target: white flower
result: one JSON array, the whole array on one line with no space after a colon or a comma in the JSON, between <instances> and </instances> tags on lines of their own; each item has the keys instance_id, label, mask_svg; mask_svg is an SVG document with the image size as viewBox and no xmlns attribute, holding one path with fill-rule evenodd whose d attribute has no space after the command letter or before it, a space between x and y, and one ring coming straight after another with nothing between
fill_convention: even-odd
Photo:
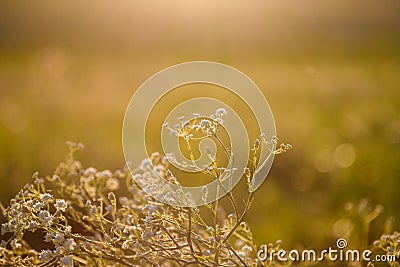
<instances>
[{"instance_id":1,"label":"white flower","mask_svg":"<svg viewBox=\"0 0 400 267\"><path fill-rule=\"evenodd\" d=\"M16 230L17 222L13 219L11 219L8 223L7 227L8 227L7 233L8 232L14 232Z\"/></svg>"},{"instance_id":2,"label":"white flower","mask_svg":"<svg viewBox=\"0 0 400 267\"><path fill-rule=\"evenodd\" d=\"M63 247L61 246L57 246L54 253L59 256L64 254L65 251Z\"/></svg>"},{"instance_id":3,"label":"white flower","mask_svg":"<svg viewBox=\"0 0 400 267\"><path fill-rule=\"evenodd\" d=\"M112 177L107 180L106 185L107 189L111 191L117 190L119 187L119 182L116 178L112 178Z\"/></svg>"},{"instance_id":4,"label":"white flower","mask_svg":"<svg viewBox=\"0 0 400 267\"><path fill-rule=\"evenodd\" d=\"M105 170L97 174L98 179L99 178L103 178L103 179L107 178L111 178L112 176L112 172L109 170Z\"/></svg>"},{"instance_id":5,"label":"white flower","mask_svg":"<svg viewBox=\"0 0 400 267\"><path fill-rule=\"evenodd\" d=\"M57 233L54 238L54 241L58 243L63 243L64 241L64 235L62 234Z\"/></svg>"},{"instance_id":6,"label":"white flower","mask_svg":"<svg viewBox=\"0 0 400 267\"><path fill-rule=\"evenodd\" d=\"M42 226L47 227L51 226L53 223L53 217L51 216L44 218L43 223L42 221Z\"/></svg>"},{"instance_id":7,"label":"white flower","mask_svg":"<svg viewBox=\"0 0 400 267\"><path fill-rule=\"evenodd\" d=\"M96 214L97 212L97 207L95 205L91 205L90 208L90 213L92 214Z\"/></svg>"},{"instance_id":8,"label":"white flower","mask_svg":"<svg viewBox=\"0 0 400 267\"><path fill-rule=\"evenodd\" d=\"M44 206L45 205L41 202L38 202L34 204L33 207L34 210L37 211L41 210Z\"/></svg>"},{"instance_id":9,"label":"white flower","mask_svg":"<svg viewBox=\"0 0 400 267\"><path fill-rule=\"evenodd\" d=\"M68 251L70 251L74 249L76 245L76 242L71 238L67 239L66 239L64 244L64 248Z\"/></svg>"},{"instance_id":10,"label":"white flower","mask_svg":"<svg viewBox=\"0 0 400 267\"><path fill-rule=\"evenodd\" d=\"M60 210L64 212L66 210L67 206L67 204L65 200L63 199L57 199L55 204L54 205L57 210Z\"/></svg>"},{"instance_id":11,"label":"white flower","mask_svg":"<svg viewBox=\"0 0 400 267\"><path fill-rule=\"evenodd\" d=\"M64 256L61 260L61 265L64 266L73 266L73 261L72 257L68 255L69 256Z\"/></svg>"},{"instance_id":12,"label":"white flower","mask_svg":"<svg viewBox=\"0 0 400 267\"><path fill-rule=\"evenodd\" d=\"M122 205L128 205L129 203L128 204L129 201L127 197L121 197L120 196L119 201Z\"/></svg>"},{"instance_id":13,"label":"white flower","mask_svg":"<svg viewBox=\"0 0 400 267\"><path fill-rule=\"evenodd\" d=\"M72 227L68 225L68 227L67 225L64 231L65 234L70 234L72 229Z\"/></svg>"},{"instance_id":14,"label":"white flower","mask_svg":"<svg viewBox=\"0 0 400 267\"><path fill-rule=\"evenodd\" d=\"M31 221L28 226L29 229L31 230L35 229L38 225L35 221Z\"/></svg>"},{"instance_id":15,"label":"white flower","mask_svg":"<svg viewBox=\"0 0 400 267\"><path fill-rule=\"evenodd\" d=\"M151 168L152 163L150 159L146 158L148 159L145 159L141 162L140 169L143 171L147 170L150 166Z\"/></svg>"},{"instance_id":16,"label":"white flower","mask_svg":"<svg viewBox=\"0 0 400 267\"><path fill-rule=\"evenodd\" d=\"M222 119L219 117L214 120L220 124L223 124L224 123L223 119Z\"/></svg>"},{"instance_id":17,"label":"white flower","mask_svg":"<svg viewBox=\"0 0 400 267\"><path fill-rule=\"evenodd\" d=\"M50 260L53 256L53 252L51 250L47 249L48 250L41 250L41 252L39 254L39 258L42 262L46 262Z\"/></svg>"},{"instance_id":18,"label":"white flower","mask_svg":"<svg viewBox=\"0 0 400 267\"><path fill-rule=\"evenodd\" d=\"M42 201L46 201L53 198L53 196L52 195L48 193L45 193L40 195L40 198Z\"/></svg>"},{"instance_id":19,"label":"white flower","mask_svg":"<svg viewBox=\"0 0 400 267\"><path fill-rule=\"evenodd\" d=\"M45 242L50 242L53 237L55 236L53 232L49 232L51 233L46 233L45 237L44 238Z\"/></svg>"},{"instance_id":20,"label":"white flower","mask_svg":"<svg viewBox=\"0 0 400 267\"><path fill-rule=\"evenodd\" d=\"M36 178L34 181L34 185L39 185L44 183L44 179L40 178Z\"/></svg>"},{"instance_id":21,"label":"white flower","mask_svg":"<svg viewBox=\"0 0 400 267\"><path fill-rule=\"evenodd\" d=\"M40 219L43 220L44 220L50 216L50 213L46 210L42 211L40 211L39 216Z\"/></svg>"},{"instance_id":22,"label":"white flower","mask_svg":"<svg viewBox=\"0 0 400 267\"><path fill-rule=\"evenodd\" d=\"M224 108L219 108L218 110L217 108L215 115L218 116L222 116L228 113L226 111Z\"/></svg>"},{"instance_id":23,"label":"white flower","mask_svg":"<svg viewBox=\"0 0 400 267\"><path fill-rule=\"evenodd\" d=\"M92 167L87 168L84 172L85 177L86 176L90 176L95 174L97 173L97 169Z\"/></svg>"},{"instance_id":24,"label":"white flower","mask_svg":"<svg viewBox=\"0 0 400 267\"><path fill-rule=\"evenodd\" d=\"M1 226L1 235L3 235L8 232L9 232L8 224L7 223L3 223Z\"/></svg>"},{"instance_id":25,"label":"white flower","mask_svg":"<svg viewBox=\"0 0 400 267\"><path fill-rule=\"evenodd\" d=\"M17 239L13 239L11 242L11 245L12 249L17 250L21 248L22 246L22 245L20 242L19 244Z\"/></svg>"},{"instance_id":26,"label":"white flower","mask_svg":"<svg viewBox=\"0 0 400 267\"><path fill-rule=\"evenodd\" d=\"M208 120L201 120L200 125L202 127L208 126L210 123Z\"/></svg>"}]
</instances>

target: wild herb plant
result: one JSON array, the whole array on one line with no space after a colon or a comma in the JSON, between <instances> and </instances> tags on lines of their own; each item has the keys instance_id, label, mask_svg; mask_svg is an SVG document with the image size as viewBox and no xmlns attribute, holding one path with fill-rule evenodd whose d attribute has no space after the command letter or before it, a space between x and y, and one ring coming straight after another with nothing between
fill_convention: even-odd
<instances>
[{"instance_id":1,"label":"wild herb plant","mask_svg":"<svg viewBox=\"0 0 400 267\"><path fill-rule=\"evenodd\" d=\"M159 203L141 189L134 180L143 177L151 177L155 171L171 183L180 184L169 169L167 157L155 152L139 166L133 177L126 168L112 172L108 170L99 171L92 167L84 168L80 162L75 159L75 153L82 148L82 144L69 142L69 153L64 161L59 164L52 176L40 177L37 172L33 176L33 183L28 184L10 201L10 205L3 210L6 220L1 229L1 234L10 236L1 242L0 255L0 263L5 265L22 266L74 266L78 265L105 266L254 266L261 264L255 255L258 249L249 226L245 221L245 217L249 210L255 193L249 193L244 202L244 208L240 210L232 193L227 194L234 212L226 215L219 200L207 204L203 207L211 214L213 220L207 221L198 207L183 207ZM215 118L193 120L189 128L198 132L200 136L194 137L186 124L170 129L172 134L184 139L190 151L190 139L214 137L221 143L228 154L229 148L218 138L218 128L223 122L222 117L227 113L222 109L218 109ZM254 143L252 150L252 157L244 173L248 187L257 163L257 153L261 146L266 146L271 154L279 154L289 149L290 145L281 144L276 150L278 139L266 140L262 134ZM24 238L27 232L40 232L45 243L50 244L50 248L39 251L32 248ZM208 155L212 160L210 166L203 172L216 180L225 169L217 165L219 161L206 149Z\"/></svg>"}]
</instances>

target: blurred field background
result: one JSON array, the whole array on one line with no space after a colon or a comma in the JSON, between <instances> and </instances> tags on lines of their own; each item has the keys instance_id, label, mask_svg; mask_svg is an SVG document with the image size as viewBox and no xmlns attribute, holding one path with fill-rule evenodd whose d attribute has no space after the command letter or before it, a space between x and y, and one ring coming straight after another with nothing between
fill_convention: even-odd
<instances>
[{"instance_id":1,"label":"blurred field background","mask_svg":"<svg viewBox=\"0 0 400 267\"><path fill-rule=\"evenodd\" d=\"M394 0L374 1L314 0L292 1L122 1L118 2L100 1L73 2L61 0L25 2L16 1L0 2L0 200L6 204L26 182L30 182L32 173L37 170L42 175L49 175L66 153L65 140L84 142L86 148L79 156L85 166L93 165L99 169L114 169L124 166L121 141L123 115L130 99L138 86L154 73L166 67L186 61L201 60L215 61L231 65L250 76L265 93L274 114L280 140L293 144L294 150L277 157L269 177L259 190L248 219L258 242L272 242L281 238L289 248L300 244L315 248L324 247L347 233L348 221L339 219L346 215L343 209L345 203L366 198L385 207L384 216L373 222L372 233L363 240L349 240L358 243L372 241L382 233L386 216L398 217L393 226L399 228L400 210L400 2Z\"/></svg>"}]
</instances>

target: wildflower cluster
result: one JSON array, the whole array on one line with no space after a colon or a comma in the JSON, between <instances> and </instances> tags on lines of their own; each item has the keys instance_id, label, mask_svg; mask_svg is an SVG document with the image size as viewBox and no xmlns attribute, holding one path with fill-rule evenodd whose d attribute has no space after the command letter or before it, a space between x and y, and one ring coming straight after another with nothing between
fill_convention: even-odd
<instances>
[{"instance_id":1,"label":"wildflower cluster","mask_svg":"<svg viewBox=\"0 0 400 267\"><path fill-rule=\"evenodd\" d=\"M253 199L253 193L249 193L243 209L240 211L231 192L227 195L233 207L234 213L226 214L219 200L208 204L202 208L174 206L157 202L138 186L135 179L156 172L175 185L179 183L170 170L167 158L158 153L154 153L140 165L133 177L126 169L113 171L107 170L100 171L92 167L85 168L74 157L75 152L82 148L81 144L69 143L70 151L65 161L60 163L53 176L39 177L38 173L33 174L33 183L28 184L11 200L9 206L3 211L7 221L1 225L1 234L6 239L1 241L0 256L0 264L18 266L75 266L79 265L102 266L185 266L189 265L202 266L256 266L260 264L256 255L258 249L249 226L244 220ZM207 134L215 135L219 124L223 122L221 118L226 112L222 109L216 111L216 119L204 120L191 124L192 129ZM42 237L41 243L49 244L49 249L37 250L24 239L28 232L39 232ZM209 156L213 159L211 167L205 171L217 178L222 169L218 168L215 157ZM250 168L246 175L251 177ZM177 132L183 135L183 129Z\"/></svg>"},{"instance_id":2,"label":"wildflower cluster","mask_svg":"<svg viewBox=\"0 0 400 267\"><path fill-rule=\"evenodd\" d=\"M217 166L217 160L215 157L216 152L212 150L209 146L205 146L205 151L210 161L207 165L201 166L197 166L194 159L193 149L191 141L199 141L210 138L222 147L226 157L229 159L232 155L229 146L225 144L219 135L219 129L224 123L223 117L227 115L227 111L223 108L218 108L215 113L208 116L203 116L198 113L193 113L193 118L186 120L184 116L178 117L178 122L172 128L168 122L163 124L163 128L169 130L170 134L184 140L186 144L189 154L190 162L179 162L173 153L168 153L166 157L168 161L174 163L179 166L184 168L189 167L200 172L202 172L214 178L214 179L218 177L223 173L233 171L224 167ZM289 144L282 143L278 145L279 139L275 136L268 140L265 133L261 133L260 137L254 141L252 150L253 154L253 159L250 159L250 164L256 167L258 163L254 161L254 157L258 157L261 146L265 146L266 150L272 155L280 154L286 152L293 147ZM143 161L144 165L149 166L148 161Z\"/></svg>"},{"instance_id":3,"label":"wildflower cluster","mask_svg":"<svg viewBox=\"0 0 400 267\"><path fill-rule=\"evenodd\" d=\"M186 121L184 116L178 117L178 123L173 126L173 128L170 127L168 122L164 123L162 127L169 129L171 135L175 135L184 138L188 140L194 137L192 130L195 130L196 132L200 132L206 135L205 137L208 137L216 135L218 128L218 126L224 124L223 118L227 113L224 108L218 108L215 113L207 117L203 117L198 113L194 113L192 119Z\"/></svg>"},{"instance_id":4,"label":"wildflower cluster","mask_svg":"<svg viewBox=\"0 0 400 267\"><path fill-rule=\"evenodd\" d=\"M177 123L171 128L168 122L164 123L163 127L171 132L170 134L182 139L184 141L189 152L190 161L189 163L185 161L179 162L173 153L168 153L166 156L169 162L175 164L181 168L186 168L188 167L196 171L201 172L214 178L216 175L215 170L217 170L216 165L215 151L214 151L208 146L205 147L206 154L209 159L208 165L198 166L195 162L192 145L192 141L200 141L208 138L213 139L222 146L228 159L230 154L226 145L225 146L218 134L219 127L224 124L223 118L227 113L225 109L219 107L215 113L205 117L201 116L198 112L193 114L193 118L186 120L184 116L179 117ZM226 169L220 166L219 171L225 171Z\"/></svg>"}]
</instances>

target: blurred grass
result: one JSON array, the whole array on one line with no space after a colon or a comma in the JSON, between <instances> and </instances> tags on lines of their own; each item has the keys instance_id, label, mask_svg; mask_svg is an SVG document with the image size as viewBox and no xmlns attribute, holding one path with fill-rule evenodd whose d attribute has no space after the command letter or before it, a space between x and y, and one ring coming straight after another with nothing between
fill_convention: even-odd
<instances>
[{"instance_id":1,"label":"blurred grass","mask_svg":"<svg viewBox=\"0 0 400 267\"><path fill-rule=\"evenodd\" d=\"M150 76L161 69L184 61L205 60L222 62L241 70L254 80L264 92L274 113L279 137L295 146L292 151L276 158L270 176L258 191L249 219L258 242L268 242L282 239L287 244L301 244L325 247L332 234L332 227L340 215L341 207L347 202L366 197L385 206L386 214L400 217L399 177L400 173L400 27L399 5L397 1L357 1L350 3L343 1L306 1L301 4L287 2L258 2L254 5L222 2L197 4L170 2L172 9L164 12L165 3L152 6L143 2L118 6L111 10L107 2L72 4L62 0L58 6L45 1L35 4L2 3L0 10L0 138L0 200L5 204L30 178L31 174L37 170L43 175L50 174L66 152L65 140L78 140L87 146L81 154L82 163L100 168L118 168L124 165L121 142L122 121L127 104L137 87ZM370 239L376 238L384 221L380 221Z\"/></svg>"}]
</instances>

